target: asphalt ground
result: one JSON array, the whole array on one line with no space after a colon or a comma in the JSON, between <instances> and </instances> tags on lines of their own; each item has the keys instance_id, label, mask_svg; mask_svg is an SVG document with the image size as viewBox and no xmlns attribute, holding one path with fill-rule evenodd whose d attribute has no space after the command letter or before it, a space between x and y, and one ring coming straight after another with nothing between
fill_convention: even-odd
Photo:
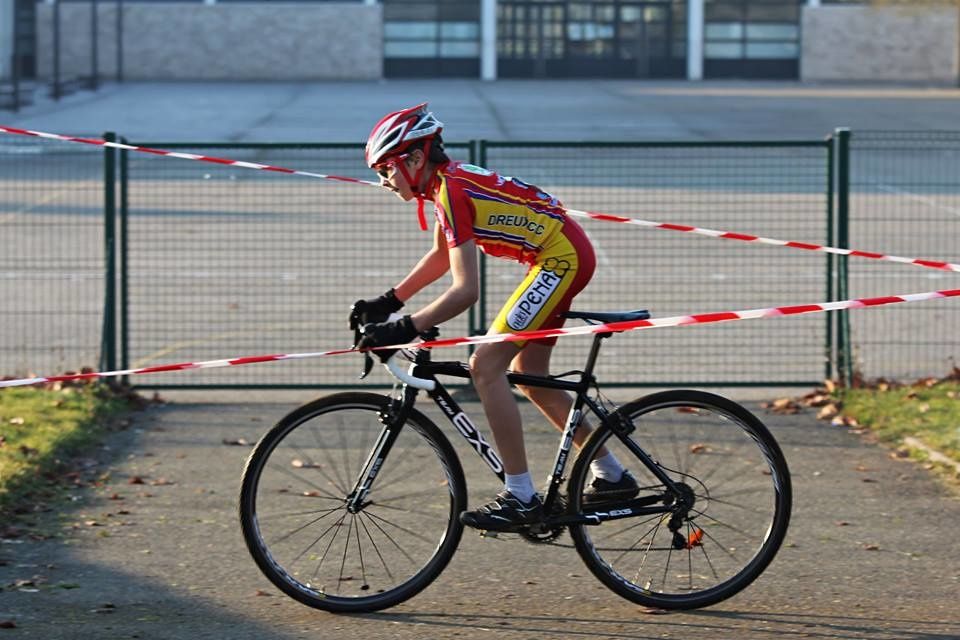
<instances>
[{"instance_id":1,"label":"asphalt ground","mask_svg":"<svg viewBox=\"0 0 960 640\"><path fill-rule=\"evenodd\" d=\"M224 442L253 442L275 421L310 395L290 392L261 395L200 392L168 393L171 402L136 415L131 427L110 437L87 463L87 473L102 480L102 486L73 490L74 503L62 511L38 515L41 531L64 530L62 537L38 540L26 535L0 542L0 621L12 620L17 628L2 632L15 638L74 639L141 638L178 640L190 638L484 638L493 633L502 638L840 638L941 640L960 637L960 543L952 533L960 516L960 500L920 465L898 458L854 432L817 421L809 411L796 415L769 414L752 401L746 404L765 421L782 446L792 472L795 506L788 536L776 559L753 585L731 599L702 611L655 615L620 598L595 581L575 552L566 546L534 546L520 540L481 538L467 531L450 565L430 587L404 604L376 614L340 616L308 608L284 596L261 575L246 550L239 528L236 506L240 474L251 447ZM527 403L522 405L534 476L546 474L558 437ZM497 488L496 480L448 424L439 422L464 462L471 505L488 498ZM483 426L479 404L466 401L463 408ZM566 533L558 542L569 546Z\"/></svg>"}]
</instances>

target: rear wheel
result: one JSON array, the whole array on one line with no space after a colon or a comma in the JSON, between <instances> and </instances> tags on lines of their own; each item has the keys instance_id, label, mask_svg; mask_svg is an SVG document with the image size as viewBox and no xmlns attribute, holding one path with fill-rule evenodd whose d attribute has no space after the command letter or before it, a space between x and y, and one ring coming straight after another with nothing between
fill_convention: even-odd
<instances>
[{"instance_id":1,"label":"rear wheel","mask_svg":"<svg viewBox=\"0 0 960 640\"><path fill-rule=\"evenodd\" d=\"M457 516L466 506L466 487L461 466L448 440L426 416L413 409L376 474L370 492L359 509L348 509L347 499L386 428L381 420L389 404L389 397L368 393L340 393L316 400L287 415L260 440L248 459L243 478L239 506L242 529L250 553L267 578L288 595L309 606L335 612L361 612L382 609L400 603L424 589L439 575L455 552L463 529Z\"/></svg>"},{"instance_id":2,"label":"rear wheel","mask_svg":"<svg viewBox=\"0 0 960 640\"><path fill-rule=\"evenodd\" d=\"M769 431L756 417L740 405L714 394L683 389L650 395L619 408L609 422L627 426L629 433L619 436L604 425L587 439L568 481L572 513L637 509L638 505L662 507L664 513L605 520L595 525L579 525L569 528L577 549L589 569L608 587L625 598L647 606L666 609L689 609L712 605L737 593L759 576L778 551L788 528L791 506L791 485L786 461ZM589 465L603 446L615 455L641 485L636 498L585 506L583 496L591 481ZM675 494L642 462L637 450L641 448L678 489Z\"/></svg>"}]
</instances>

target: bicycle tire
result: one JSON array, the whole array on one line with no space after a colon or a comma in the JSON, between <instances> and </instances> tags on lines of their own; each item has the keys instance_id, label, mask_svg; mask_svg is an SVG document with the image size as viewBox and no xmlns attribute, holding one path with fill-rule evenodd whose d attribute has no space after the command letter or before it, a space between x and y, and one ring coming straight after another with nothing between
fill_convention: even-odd
<instances>
[{"instance_id":1,"label":"bicycle tire","mask_svg":"<svg viewBox=\"0 0 960 640\"><path fill-rule=\"evenodd\" d=\"M414 408L376 474L366 505L356 513L349 512L345 501L383 428L380 418L391 398L373 393L349 392L322 397L289 413L261 438L249 456L243 473L239 502L239 516L246 545L258 567L277 588L305 605L335 613L366 612L392 607L424 590L443 570L455 552L464 529L457 516L466 508L467 492L462 467L449 441L432 421Z\"/></svg>"},{"instance_id":2,"label":"bicycle tire","mask_svg":"<svg viewBox=\"0 0 960 640\"><path fill-rule=\"evenodd\" d=\"M665 486L623 442L627 438L638 444L671 479L688 487L696 502L683 517L668 521L671 514L637 516L569 527L576 549L588 568L603 584L626 599L648 607L662 609L692 609L713 605L738 593L756 579L774 558L788 530L792 499L789 469L781 450L767 428L749 410L721 396L694 390L673 390L642 397L618 409L585 443L572 470L568 488L571 513L582 512L591 462L605 445L636 478L641 489L637 497L665 491ZM632 425L631 433L619 437L609 426L620 424Z\"/></svg>"}]
</instances>

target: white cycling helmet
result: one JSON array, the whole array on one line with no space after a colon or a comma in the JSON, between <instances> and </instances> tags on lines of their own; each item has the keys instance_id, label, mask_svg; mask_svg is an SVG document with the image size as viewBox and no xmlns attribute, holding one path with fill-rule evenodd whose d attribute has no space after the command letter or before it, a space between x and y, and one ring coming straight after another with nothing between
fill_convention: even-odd
<instances>
[{"instance_id":1,"label":"white cycling helmet","mask_svg":"<svg viewBox=\"0 0 960 640\"><path fill-rule=\"evenodd\" d=\"M368 138L365 150L365 161L370 168L375 168L394 157L405 153L413 143L427 139L427 145L431 143L433 138L442 131L443 125L431 112L427 111L427 102L413 107L391 113L385 116L375 125ZM429 152L429 147L425 146L425 153Z\"/></svg>"}]
</instances>

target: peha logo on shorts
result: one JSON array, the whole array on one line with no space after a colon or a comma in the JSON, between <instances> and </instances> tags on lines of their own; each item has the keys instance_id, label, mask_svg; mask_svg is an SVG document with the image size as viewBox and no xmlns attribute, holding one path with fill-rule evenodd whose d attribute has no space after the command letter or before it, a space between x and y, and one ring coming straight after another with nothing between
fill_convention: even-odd
<instances>
[{"instance_id":1,"label":"peha logo on shorts","mask_svg":"<svg viewBox=\"0 0 960 640\"><path fill-rule=\"evenodd\" d=\"M531 219L527 216L492 214L488 217L487 226L507 226L524 228L538 235L544 234L544 225L536 221Z\"/></svg>"},{"instance_id":2,"label":"peha logo on shorts","mask_svg":"<svg viewBox=\"0 0 960 640\"><path fill-rule=\"evenodd\" d=\"M508 327L516 331L526 330L530 323L553 293L557 289L563 278L562 274L542 269L532 283L528 286L509 312L506 319Z\"/></svg>"}]
</instances>

